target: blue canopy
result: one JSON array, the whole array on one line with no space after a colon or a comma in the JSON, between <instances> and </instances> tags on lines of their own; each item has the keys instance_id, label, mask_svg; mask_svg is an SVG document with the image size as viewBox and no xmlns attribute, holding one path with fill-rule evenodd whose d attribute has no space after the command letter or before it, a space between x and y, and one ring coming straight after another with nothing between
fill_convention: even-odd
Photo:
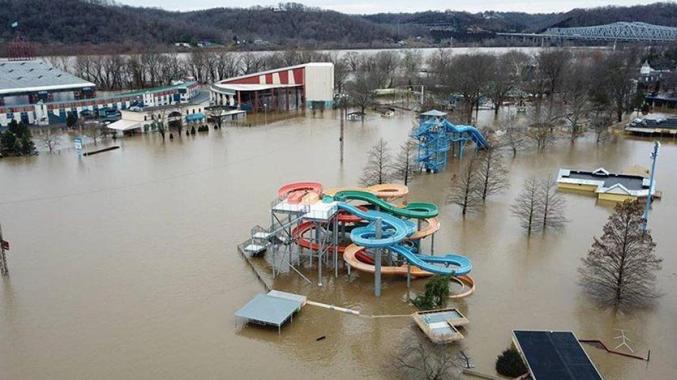
<instances>
[{"instance_id":1,"label":"blue canopy","mask_svg":"<svg viewBox=\"0 0 677 380\"><path fill-rule=\"evenodd\" d=\"M197 112L199 113L196 113L188 115L185 117L187 122L200 121L204 119L205 119L205 115L201 112Z\"/></svg>"}]
</instances>

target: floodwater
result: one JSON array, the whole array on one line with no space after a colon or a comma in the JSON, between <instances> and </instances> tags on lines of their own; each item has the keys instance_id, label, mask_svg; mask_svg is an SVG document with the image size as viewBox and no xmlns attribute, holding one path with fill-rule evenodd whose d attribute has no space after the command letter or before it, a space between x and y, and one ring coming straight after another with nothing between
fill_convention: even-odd
<instances>
[{"instance_id":1,"label":"floodwater","mask_svg":"<svg viewBox=\"0 0 677 380\"><path fill-rule=\"evenodd\" d=\"M307 305L281 333L263 328L239 328L233 313L263 289L235 248L246 239L252 226L269 222L269 205L281 183L299 180L317 180L328 186L356 184L369 147L383 136L393 148L403 142L411 126L411 114L401 113L391 120L369 115L365 123L349 122L346 126L345 163L339 165L339 123L332 111L254 127L229 128L163 142L158 134L124 139L122 149L79 159L72 153L0 160L0 221L12 248L8 258L11 274L0 286L0 379L239 378L397 378L392 357L414 339L424 339L409 318L368 319ZM665 258L657 283L665 293L654 309L621 316L597 309L583 294L576 271L580 261L612 210L589 196L566 194L568 224L564 232L526 237L508 210L524 178L532 174L554 174L559 167L621 169L637 164L648 166L651 141L621 138L598 147L589 137L573 145L563 141L546 154L524 153L509 161L511 188L488 201L484 211L462 220L457 207L443 204L454 164L444 173L419 176L411 185L409 199L439 203L442 226L435 239L435 253L451 251L471 257L478 291L466 300L448 303L461 309L471 322L457 348L463 349L480 372L492 373L496 356L510 344L512 329L572 329L579 338L600 339L614 346L615 329L624 329L637 353L651 352L650 363L608 354L591 347L585 348L607 379L671 379L677 371L677 258L674 254L677 238L672 225L677 208L676 144L664 143L657 168L657 184L665 197L655 204L650 221L659 256ZM372 275L354 273L351 279L342 268L338 279L326 271L320 288L315 268L305 272L314 283L309 285L294 273L284 274L273 282L276 289L303 294L316 301L360 309L365 314L406 314L415 310L407 304L406 280L386 279L381 299L373 297ZM260 259L257 268L269 277L271 269ZM423 280L413 282L415 292L423 288Z\"/></svg>"}]
</instances>

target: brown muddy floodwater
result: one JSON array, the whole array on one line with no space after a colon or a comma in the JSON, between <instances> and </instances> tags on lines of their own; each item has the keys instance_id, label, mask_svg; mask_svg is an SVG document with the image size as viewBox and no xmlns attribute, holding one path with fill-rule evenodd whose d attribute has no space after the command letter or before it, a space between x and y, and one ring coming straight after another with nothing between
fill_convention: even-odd
<instances>
[{"instance_id":1,"label":"brown muddy floodwater","mask_svg":"<svg viewBox=\"0 0 677 380\"><path fill-rule=\"evenodd\" d=\"M410 339L422 339L411 319L367 319L308 306L281 332L258 328L238 328L233 312L263 289L236 251L236 245L246 239L252 226L269 222L269 205L281 183L298 180L317 180L328 186L356 184L368 149L381 136L395 148L404 140L411 126L410 113L389 120L370 115L365 123L347 123L345 164L338 164L338 120L330 111L252 128L231 128L163 143L157 134L125 139L122 149L80 159L72 152L28 158L0 160L0 220L13 248L9 254L10 277L2 280L0 295L0 379L240 378L393 378L392 357ZM444 204L449 178L458 165L453 163L445 173L421 176L411 183L409 200L431 201L440 204L442 227L435 241L436 252L452 251L471 257L478 292L463 301L449 303L460 308L471 321L460 346L481 372L493 373L494 358L509 345L512 329L571 329L581 338L596 338L612 343L618 327L625 330L637 352L651 351L651 363L613 356L587 346L586 350L607 379L671 379L677 371L677 236L674 225L677 214L677 145L665 142L657 166L657 184L665 197L655 204L650 221L659 255L665 259L657 283L665 293L654 310L618 316L595 308L583 295L577 280L577 266L612 210L587 196L566 193L568 225L564 231L526 238L508 209L524 178L533 174L555 174L559 167L594 168L602 166L615 171L637 164L648 166L651 141L621 138L599 147L587 137L572 146L562 141L546 155L524 154L510 161L511 189L489 201L484 212L462 219L456 207ZM357 274L350 280L343 269L337 279L325 275L322 288L306 283L295 274L284 274L273 283L276 289L308 295L311 300L360 309L366 314L402 314L414 311L406 302L406 281L387 278L381 299L374 298L371 275ZM257 261L261 271L271 273L264 261ZM425 282L416 281L413 288L420 290ZM306 273L316 283L315 269Z\"/></svg>"}]
</instances>

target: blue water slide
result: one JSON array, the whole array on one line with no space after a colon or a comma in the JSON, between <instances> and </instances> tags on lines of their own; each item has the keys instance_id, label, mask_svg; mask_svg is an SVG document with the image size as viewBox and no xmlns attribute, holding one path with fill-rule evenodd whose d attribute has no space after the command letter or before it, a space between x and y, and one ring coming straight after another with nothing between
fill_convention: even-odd
<instances>
[{"instance_id":1,"label":"blue water slide","mask_svg":"<svg viewBox=\"0 0 677 380\"><path fill-rule=\"evenodd\" d=\"M485 148L488 146L486 139L482 133L476 128L471 126L465 125L455 125L451 123L447 120L443 120L443 125L448 132L453 132L463 134L465 133L469 135L473 141L480 149Z\"/></svg>"},{"instance_id":2,"label":"blue water slide","mask_svg":"<svg viewBox=\"0 0 677 380\"><path fill-rule=\"evenodd\" d=\"M453 254L438 256L417 255L411 248L399 243L415 232L417 226L410 221L404 220L383 212L370 210L366 211L344 202L337 202L338 208L348 212L370 222L367 226L357 227L351 231L351 240L357 245L369 248L385 248L402 256L411 264L424 270L435 274L459 276L468 274L472 268L471 262L467 257ZM381 238L376 239L375 221L380 218L382 222L382 231Z\"/></svg>"},{"instance_id":3,"label":"blue water slide","mask_svg":"<svg viewBox=\"0 0 677 380\"><path fill-rule=\"evenodd\" d=\"M398 243L414 233L416 226L414 223L398 218L386 213L372 210L364 211L354 206L344 202L338 202L338 208L344 210L365 220L371 222L369 225L355 228L351 231L351 240L358 245L369 248L383 248ZM382 237L377 239L375 235L376 232L374 223L379 217L382 221Z\"/></svg>"},{"instance_id":4,"label":"blue water slide","mask_svg":"<svg viewBox=\"0 0 677 380\"><path fill-rule=\"evenodd\" d=\"M464 256L450 254L443 256L437 256L417 255L407 246L400 244L395 244L387 247L390 250L404 257L409 263L418 267L424 270L435 274L459 276L468 274L472 269L472 265L469 259ZM436 264L442 264L442 266Z\"/></svg>"}]
</instances>

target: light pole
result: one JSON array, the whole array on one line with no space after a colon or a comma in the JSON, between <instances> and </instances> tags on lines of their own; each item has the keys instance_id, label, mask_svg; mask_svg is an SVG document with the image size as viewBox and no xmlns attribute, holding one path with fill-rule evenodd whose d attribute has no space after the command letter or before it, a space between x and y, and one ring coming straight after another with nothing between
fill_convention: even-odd
<instances>
[{"instance_id":1,"label":"light pole","mask_svg":"<svg viewBox=\"0 0 677 380\"><path fill-rule=\"evenodd\" d=\"M264 124L267 125L267 103L264 103Z\"/></svg>"},{"instance_id":2,"label":"light pole","mask_svg":"<svg viewBox=\"0 0 677 380\"><path fill-rule=\"evenodd\" d=\"M652 201L652 197L654 188L654 182L655 168L656 162L658 155L660 146L660 142L655 141L653 150L651 154L652 163L650 175L650 179L648 195L645 203L645 207L643 216L642 221L642 229L644 233L647 231L648 223L648 216Z\"/></svg>"}]
</instances>

